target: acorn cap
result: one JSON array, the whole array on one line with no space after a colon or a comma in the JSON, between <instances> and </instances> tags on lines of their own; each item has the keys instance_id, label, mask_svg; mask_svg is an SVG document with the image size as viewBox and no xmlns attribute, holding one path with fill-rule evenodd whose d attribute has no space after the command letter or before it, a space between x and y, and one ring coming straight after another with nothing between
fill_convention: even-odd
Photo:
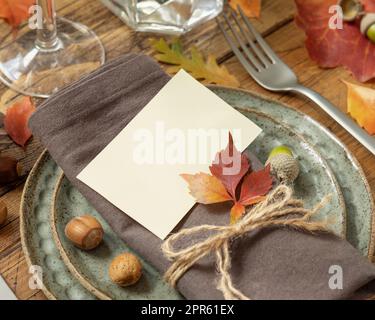
<instances>
[{"instance_id":1,"label":"acorn cap","mask_svg":"<svg viewBox=\"0 0 375 320\"><path fill-rule=\"evenodd\" d=\"M353 21L358 18L358 17L363 11L363 7L361 2L357 0L342 0L337 3L341 6L343 13L343 17L344 21Z\"/></svg>"}]
</instances>

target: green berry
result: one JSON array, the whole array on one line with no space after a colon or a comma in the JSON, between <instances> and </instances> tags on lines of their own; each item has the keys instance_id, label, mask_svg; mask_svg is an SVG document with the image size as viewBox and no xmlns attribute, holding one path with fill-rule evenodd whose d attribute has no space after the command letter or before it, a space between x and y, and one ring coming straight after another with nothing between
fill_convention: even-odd
<instances>
[{"instance_id":1,"label":"green berry","mask_svg":"<svg viewBox=\"0 0 375 320\"><path fill-rule=\"evenodd\" d=\"M367 37L374 43L375 43L375 24L372 24L368 29L366 33Z\"/></svg>"},{"instance_id":2,"label":"green berry","mask_svg":"<svg viewBox=\"0 0 375 320\"><path fill-rule=\"evenodd\" d=\"M277 155L281 154L285 154L291 156L293 156L293 154L291 150L287 146L281 145L282 146L275 147L271 152L269 156L269 159Z\"/></svg>"}]
</instances>

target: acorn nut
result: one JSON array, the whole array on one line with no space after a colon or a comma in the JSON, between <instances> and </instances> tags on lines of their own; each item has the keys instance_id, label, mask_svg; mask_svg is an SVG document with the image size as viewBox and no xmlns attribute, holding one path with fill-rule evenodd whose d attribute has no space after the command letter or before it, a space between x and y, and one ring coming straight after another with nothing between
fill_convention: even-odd
<instances>
[{"instance_id":1,"label":"acorn nut","mask_svg":"<svg viewBox=\"0 0 375 320\"><path fill-rule=\"evenodd\" d=\"M363 7L360 1L356 0L342 0L338 2L341 7L343 12L343 17L344 21L352 21L356 20L363 11Z\"/></svg>"},{"instance_id":2,"label":"acorn nut","mask_svg":"<svg viewBox=\"0 0 375 320\"><path fill-rule=\"evenodd\" d=\"M112 281L118 285L123 287L132 285L136 283L140 278L142 274L142 266L138 258L134 255L130 253L124 253L114 258L109 267L109 275Z\"/></svg>"},{"instance_id":3,"label":"acorn nut","mask_svg":"<svg viewBox=\"0 0 375 320\"><path fill-rule=\"evenodd\" d=\"M270 165L271 169L271 173L277 177L277 178L283 182L290 183L294 182L298 176L300 170L298 161L294 157L292 151L288 147L284 146L278 146L272 150L267 161L266 165Z\"/></svg>"},{"instance_id":4,"label":"acorn nut","mask_svg":"<svg viewBox=\"0 0 375 320\"><path fill-rule=\"evenodd\" d=\"M4 185L12 182L16 180L22 173L22 169L20 164L15 159L10 157L4 156L5 157L0 157L0 185Z\"/></svg>"},{"instance_id":5,"label":"acorn nut","mask_svg":"<svg viewBox=\"0 0 375 320\"><path fill-rule=\"evenodd\" d=\"M375 13L369 13L365 14L361 21L360 27L361 31L361 33L365 35L374 43L375 43Z\"/></svg>"},{"instance_id":6,"label":"acorn nut","mask_svg":"<svg viewBox=\"0 0 375 320\"><path fill-rule=\"evenodd\" d=\"M8 212L7 207L4 202L1 201L0 204L0 226L4 224L7 218Z\"/></svg>"},{"instance_id":7,"label":"acorn nut","mask_svg":"<svg viewBox=\"0 0 375 320\"><path fill-rule=\"evenodd\" d=\"M84 215L79 217L76 217L69 221L65 228L65 234L68 239L73 242L74 245L84 250L90 250L96 248L102 241L104 233L103 229L101 225L97 219L89 215Z\"/></svg>"}]
</instances>

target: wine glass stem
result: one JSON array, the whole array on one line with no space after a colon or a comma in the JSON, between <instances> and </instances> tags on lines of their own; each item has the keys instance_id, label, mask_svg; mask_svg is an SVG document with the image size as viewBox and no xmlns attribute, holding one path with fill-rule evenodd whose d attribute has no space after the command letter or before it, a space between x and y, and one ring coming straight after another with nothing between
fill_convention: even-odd
<instances>
[{"instance_id":1,"label":"wine glass stem","mask_svg":"<svg viewBox=\"0 0 375 320\"><path fill-rule=\"evenodd\" d=\"M37 4L41 11L41 15L42 21L41 28L37 28L37 36L36 43L37 47L43 50L52 51L58 49L59 41L57 36L56 17L56 13L54 0L37 0Z\"/></svg>"}]
</instances>

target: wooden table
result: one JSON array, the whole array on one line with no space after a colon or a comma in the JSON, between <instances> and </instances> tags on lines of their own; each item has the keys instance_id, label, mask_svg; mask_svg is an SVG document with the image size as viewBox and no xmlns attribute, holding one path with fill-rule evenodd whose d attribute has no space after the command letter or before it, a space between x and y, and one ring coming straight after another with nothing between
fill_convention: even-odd
<instances>
[{"instance_id":1,"label":"wooden table","mask_svg":"<svg viewBox=\"0 0 375 320\"><path fill-rule=\"evenodd\" d=\"M343 110L346 110L346 89L340 79L354 81L348 72L341 68L326 70L321 69L313 62L309 58L304 45L305 34L295 24L293 20L295 9L293 0L263 0L262 17L258 20L253 20L256 26L266 38L269 43L282 58L296 73L303 84L317 91ZM217 56L220 63L226 65L230 71L236 75L240 81L242 88L263 94L287 104L309 115L323 124L340 138L349 148L360 162L368 179L374 196L375 196L375 157L363 147L333 120L311 102L291 94L279 94L267 92L258 86L248 75L233 55L217 27L216 22L212 20L181 38L186 49L193 44L206 54L212 53ZM99 0L56 0L59 15L84 24L93 29L102 41L106 50L108 61L127 52L151 52L148 42L149 34L136 33L130 29L101 4ZM46 299L41 291L29 289L28 284L30 274L21 248L19 226L19 207L23 186L21 181L17 186L0 189L0 199L8 205L9 215L7 223L0 228L0 272L19 299ZM38 141L33 140L24 151L8 141L0 144L0 154L12 154L17 156L22 162L26 169L30 168L41 151L41 147ZM7 90L0 84L0 96ZM0 39L5 35L0 34Z\"/></svg>"}]
</instances>

